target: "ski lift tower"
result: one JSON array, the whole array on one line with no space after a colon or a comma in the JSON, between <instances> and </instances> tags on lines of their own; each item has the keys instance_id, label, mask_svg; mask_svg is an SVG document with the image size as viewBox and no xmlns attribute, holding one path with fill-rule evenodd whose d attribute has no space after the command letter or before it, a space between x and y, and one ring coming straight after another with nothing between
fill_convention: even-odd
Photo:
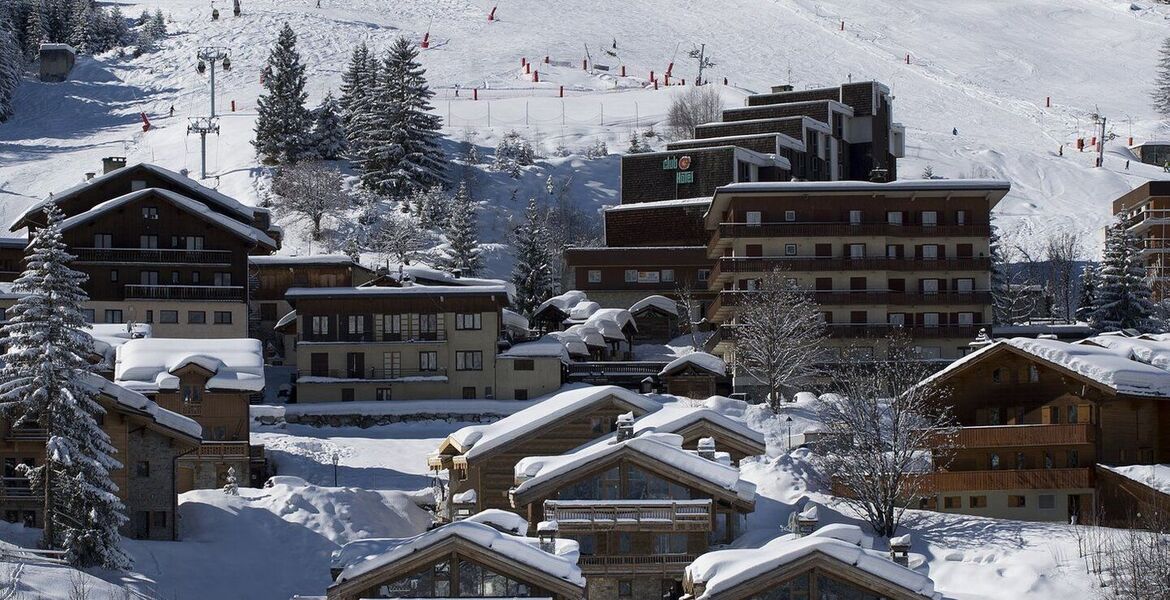
<instances>
[{"instance_id":1,"label":"ski lift tower","mask_svg":"<svg viewBox=\"0 0 1170 600\"><path fill-rule=\"evenodd\" d=\"M197 52L197 71L201 74L210 69L209 77L210 89L210 115L206 117L193 117L189 119L188 134L199 133L201 141L201 163L200 178L204 180L207 176L206 161L206 138L209 133L219 134L220 129L216 112L215 97L215 75L217 65L221 65L225 71L231 70L230 49L219 47L202 47Z\"/></svg>"}]
</instances>

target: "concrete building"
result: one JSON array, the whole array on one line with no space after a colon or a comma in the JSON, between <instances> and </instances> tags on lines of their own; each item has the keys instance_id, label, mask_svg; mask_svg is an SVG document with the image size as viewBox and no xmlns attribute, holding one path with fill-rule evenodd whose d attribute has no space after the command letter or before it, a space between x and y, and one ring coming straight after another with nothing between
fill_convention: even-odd
<instances>
[{"instance_id":1,"label":"concrete building","mask_svg":"<svg viewBox=\"0 0 1170 600\"><path fill-rule=\"evenodd\" d=\"M1170 283L1170 180L1145 182L1112 202L1113 214L1125 224L1129 231L1139 238L1142 244L1142 253L1148 273L1152 278L1152 284L1155 300L1165 299Z\"/></svg>"},{"instance_id":2,"label":"concrete building","mask_svg":"<svg viewBox=\"0 0 1170 600\"><path fill-rule=\"evenodd\" d=\"M1170 164L1170 141L1152 140L1129 146L1130 151L1143 163L1163 167Z\"/></svg>"},{"instance_id":3,"label":"concrete building","mask_svg":"<svg viewBox=\"0 0 1170 600\"><path fill-rule=\"evenodd\" d=\"M76 61L76 51L71 45L60 43L42 43L39 48L39 79L43 82L62 82L66 81Z\"/></svg>"},{"instance_id":4,"label":"concrete building","mask_svg":"<svg viewBox=\"0 0 1170 600\"><path fill-rule=\"evenodd\" d=\"M280 229L270 223L268 210L250 207L179 174L153 165L139 164L114 169L32 206L12 226L13 231L28 227L30 233L44 223L44 207L52 201L66 216L61 225L65 242L77 258L72 266L90 276L84 287L90 299L85 305L87 319L94 323L150 322L157 337L188 338L237 338L249 335L249 287L248 254L269 254L279 248ZM109 160L110 168L121 163Z\"/></svg>"}]
</instances>

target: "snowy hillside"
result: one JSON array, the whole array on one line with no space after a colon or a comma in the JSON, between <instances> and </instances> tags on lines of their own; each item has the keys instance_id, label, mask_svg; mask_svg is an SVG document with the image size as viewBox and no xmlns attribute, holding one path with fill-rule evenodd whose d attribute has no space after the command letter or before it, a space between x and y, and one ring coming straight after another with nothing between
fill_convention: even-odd
<instances>
[{"instance_id":1,"label":"snowy hillside","mask_svg":"<svg viewBox=\"0 0 1170 600\"><path fill-rule=\"evenodd\" d=\"M515 128L551 151L560 144L578 154L596 139L607 139L611 151L621 150L631 129L660 120L675 89L644 89L645 77L675 61L675 77L694 78L685 51L703 42L718 63L709 79L732 83L723 90L730 106L747 93L789 80L800 88L873 78L889 84L895 95L896 117L907 125L907 157L901 164L902 177L917 177L928 164L941 176L979 175L1009 178L1014 189L997 211L1005 227L1071 227L1095 233L1109 219L1108 201L1141 181L1161 175L1161 169L1136 163L1126 172L1121 152L1130 134L1138 141L1167 133L1147 101L1159 43L1170 34L1170 7L1145 1L1089 0L998 0L940 5L926 0L730 0L726 2L600 1L589 3L512 2L500 4L495 22L487 21L490 3L447 0L321 0L245 0L243 17L226 16L214 22L205 0L122 2L126 15L161 7L171 21L162 50L131 60L103 57L81 60L70 83L26 82L17 93L15 118L0 127L0 218L5 222L35 199L72 186L109 154L198 173L198 138L186 135L186 118L207 113L207 81L194 70L196 48L212 44L232 49L233 70L218 76L222 134L209 141L210 184L253 204L263 175L250 145L260 69L279 25L287 20L300 36L299 49L309 65L310 104L340 85L340 71L356 41L384 48L400 33L420 40L429 29L432 47L421 56L437 92L436 111L445 117L449 151L471 137L486 155L502 133ZM619 162L572 157L542 161L517 181L496 172L484 177L478 195L490 207L480 219L486 240L502 240L509 216L531 195L542 193L547 176L569 183L575 201L586 210L615 202ZM1090 115L1100 109L1115 135L1104 169L1092 169L1093 157L1070 148L1076 138L1093 136ZM540 84L522 73L521 57L541 62L548 55L554 64L538 64ZM587 47L595 63L612 66L611 74L582 72ZM287 252L311 251L294 228ZM145 112L156 128L143 134L139 112ZM491 262L498 276L508 261ZM479 88L479 101L470 100L470 88ZM556 97L560 84L567 88L564 101ZM630 78L615 77L622 64Z\"/></svg>"}]
</instances>

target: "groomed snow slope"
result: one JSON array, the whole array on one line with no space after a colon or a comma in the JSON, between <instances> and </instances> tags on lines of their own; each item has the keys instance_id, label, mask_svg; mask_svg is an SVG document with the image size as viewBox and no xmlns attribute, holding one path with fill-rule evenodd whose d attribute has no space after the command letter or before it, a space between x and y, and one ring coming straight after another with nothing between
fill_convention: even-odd
<instances>
[{"instance_id":1,"label":"groomed snow slope","mask_svg":"<svg viewBox=\"0 0 1170 600\"><path fill-rule=\"evenodd\" d=\"M1158 43L1170 33L1170 8L1139 0L998 0L940 5L928 0L843 0L829 4L811 0L731 0L715 3L601 0L587 4L518 1L501 5L495 22L487 22L488 3L447 0L323 0L320 10L311 2L245 1L243 17L211 20L204 0L173 0L123 5L126 15L160 6L174 20L161 50L136 59L81 59L70 83L25 83L17 93L15 119L0 127L0 216L6 220L38 198L74 185L105 156L126 154L133 161L152 161L173 169L198 170L198 140L185 135L186 117L205 114L208 88L193 66L197 47L218 44L232 49L233 70L218 76L223 132L209 144L209 166L219 179L208 182L247 203L255 203L264 177L249 144L262 62L281 22L288 21L300 35L299 47L309 65L310 103L337 86L351 45L364 39L380 49L401 33L419 40L429 27L432 45L422 58L437 92L436 108L448 121L449 149L472 128L479 144L491 147L502 132L515 127L551 149L560 143L575 151L601 137L618 151L633 126L659 121L675 88L655 91L638 88L651 69L661 74L674 58L676 77L694 78L684 51L703 41L718 64L708 77L733 84L722 90L729 104L738 103L746 92L791 80L798 88L875 78L889 84L896 97L896 117L907 125L907 157L900 165L902 177L918 177L928 163L939 176L992 176L1010 179L1014 189L998 210L1008 230L1024 224L1040 230L1068 226L1095 233L1108 219L1108 201L1145 179L1161 176L1159 168L1134 163L1127 172L1119 152L1131 133L1138 141L1170 136L1148 104ZM488 240L502 240L508 219L528 195L541 195L546 177L568 178L575 202L588 209L615 202L618 174L614 158L590 161L579 158L545 160L516 181L500 174L482 175L480 197L488 203L480 224ZM1093 170L1091 155L1057 147L1093 135L1090 116L1098 107L1111 121L1106 168ZM533 85L519 70L521 57L579 65L587 44L596 63L626 67L630 78L586 74L577 66L537 65L542 83ZM307 246L294 230L285 248L306 254ZM147 112L156 128L143 135L138 112ZM466 98L470 87L482 88L479 103ZM564 102L554 96L560 84L568 88ZM497 258L490 265L498 272L508 265ZM618 58L606 55L616 39ZM459 99L452 98L455 84L464 88Z\"/></svg>"}]
</instances>

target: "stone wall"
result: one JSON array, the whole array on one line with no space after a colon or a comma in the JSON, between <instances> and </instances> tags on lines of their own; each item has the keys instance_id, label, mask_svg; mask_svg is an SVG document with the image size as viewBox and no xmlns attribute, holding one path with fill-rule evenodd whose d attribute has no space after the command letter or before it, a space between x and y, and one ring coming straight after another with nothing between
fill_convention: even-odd
<instances>
[{"instance_id":1,"label":"stone wall","mask_svg":"<svg viewBox=\"0 0 1170 600\"><path fill-rule=\"evenodd\" d=\"M131 518L123 528L125 535L136 537L134 514L141 511L151 513L148 539L159 540L170 540L174 538L174 527L175 483L177 475L175 469L176 450L168 438L148 429L142 428L129 432L129 450L127 456L117 457L126 464L122 465L127 471L126 515ZM166 527L158 527L153 519L154 513L166 512ZM139 476L138 471L139 461L148 461L149 476Z\"/></svg>"}]
</instances>

